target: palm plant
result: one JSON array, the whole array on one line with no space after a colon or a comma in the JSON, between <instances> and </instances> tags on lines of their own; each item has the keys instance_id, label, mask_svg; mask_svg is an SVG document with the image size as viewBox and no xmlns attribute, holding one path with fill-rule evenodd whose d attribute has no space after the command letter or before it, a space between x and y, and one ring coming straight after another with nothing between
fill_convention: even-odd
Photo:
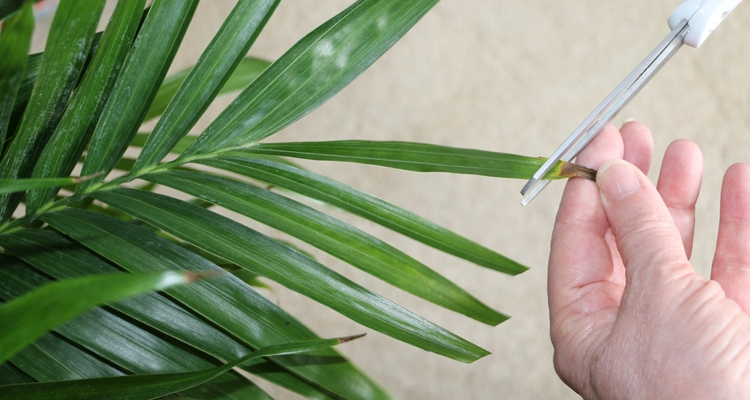
<instances>
[{"instance_id":1,"label":"palm plant","mask_svg":"<svg viewBox=\"0 0 750 400\"><path fill-rule=\"evenodd\" d=\"M280 0L239 0L194 67L164 79L199 0L156 0L145 11L146 0L119 1L104 33L95 33L105 0L61 0L44 53L27 55L33 26L31 1L1 0L0 67L0 275L0 318L0 381L0 392L21 398L47 398L51 396L152 398L173 393L198 398L268 398L266 394L234 367L310 398L389 398L385 391L330 347L348 339L324 340L253 288L262 276L304 295L369 328L422 349L467 363L489 355L485 350L336 273L290 243L263 234L211 210L219 207L239 213L328 253L392 285L445 308L494 326L508 319L449 280L390 245L310 206L310 200L322 202L376 223L445 252L502 273L517 274L527 269L514 261L379 198L297 166L287 158L364 163L414 171L431 171L526 179L543 163L544 159L415 143L358 141L270 143L260 142L312 111L357 77L415 24L438 0L359 0L303 38L273 63L245 56ZM241 90L240 94L199 136L188 133L218 94ZM561 162L547 179L590 175L588 169ZM160 116L151 133L137 132L144 122ZM186 200L157 191L164 186L188 195ZM125 156L127 148L140 149L136 159ZM79 164L81 179L69 176Z\"/></svg>"}]
</instances>

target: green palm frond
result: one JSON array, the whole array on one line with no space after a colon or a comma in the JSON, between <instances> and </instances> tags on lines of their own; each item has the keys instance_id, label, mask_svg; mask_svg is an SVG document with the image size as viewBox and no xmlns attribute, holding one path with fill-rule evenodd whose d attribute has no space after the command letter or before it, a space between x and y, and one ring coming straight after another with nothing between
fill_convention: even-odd
<instances>
[{"instance_id":1,"label":"green palm frond","mask_svg":"<svg viewBox=\"0 0 750 400\"><path fill-rule=\"evenodd\" d=\"M239 0L194 66L165 78L199 0L157 0L144 12L145 0L120 0L104 32L95 33L105 0L61 0L44 53L27 55L33 24L30 1L0 0L0 53L5 61L0 68L0 257L0 314L25 301L26 307L4 314L0 342L0 393L21 398L43 398L53 392L74 398L125 395L151 398L177 392L186 397L226 399L269 398L252 380L229 369L236 368L309 398L388 399L388 393L333 348L338 340L325 340L249 285L261 276L308 297L373 330L422 349L467 363L489 355L488 351L339 274L284 239L285 235L321 250L397 288L483 323L497 325L508 318L437 272L389 244L301 201L299 197L325 203L488 269L514 275L527 270L523 265L383 199L299 167L286 157L360 163L421 172L441 172L527 179L545 160L516 155L415 143L362 141L270 143L260 142L310 113L356 78L407 32L439 0L359 0L308 34L273 63L245 56L279 4L279 0ZM149 293L123 299L105 281L115 274L119 284L162 276L175 270L214 274L213 278L175 287L143 286ZM239 95L201 134L189 133L218 95L240 91ZM65 308L52 323L41 317L32 335L18 321L35 306ZM274 238L219 213L228 209L284 234ZM561 163L545 178L558 179L592 173L572 164ZM23 294L44 284L69 291L48 293L43 300ZM144 121L160 116L151 133L139 132ZM6 349L6 342L20 335L27 339ZM74 286L83 282L96 282L94 290ZM78 165L84 178L70 177ZM182 194L164 195L166 187Z\"/></svg>"}]
</instances>

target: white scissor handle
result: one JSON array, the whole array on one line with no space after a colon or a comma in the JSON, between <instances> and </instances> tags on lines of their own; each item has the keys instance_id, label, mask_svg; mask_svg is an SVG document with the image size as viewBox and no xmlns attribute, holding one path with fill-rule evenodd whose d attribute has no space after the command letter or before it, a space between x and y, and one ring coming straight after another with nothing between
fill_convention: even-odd
<instances>
[{"instance_id":1,"label":"white scissor handle","mask_svg":"<svg viewBox=\"0 0 750 400\"><path fill-rule=\"evenodd\" d=\"M697 48L701 46L708 37L719 25L739 4L743 0L686 0L668 17L668 24L672 30L683 20L688 20L690 29L684 39L684 44Z\"/></svg>"}]
</instances>

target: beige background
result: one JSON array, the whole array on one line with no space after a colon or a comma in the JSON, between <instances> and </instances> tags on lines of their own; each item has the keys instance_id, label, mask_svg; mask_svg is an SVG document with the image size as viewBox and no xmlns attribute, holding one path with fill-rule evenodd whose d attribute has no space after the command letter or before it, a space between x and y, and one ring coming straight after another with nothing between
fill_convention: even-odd
<instances>
[{"instance_id":1,"label":"beige background","mask_svg":"<svg viewBox=\"0 0 750 400\"><path fill-rule=\"evenodd\" d=\"M542 1L442 0L421 22L363 75L324 106L269 140L284 141L351 139L416 141L538 156L547 156L667 33L666 19L679 0ZM379 236L450 278L492 306L514 317L495 329L438 308L388 286L319 252L317 259L383 295L491 351L491 355L469 366L415 349L360 326L293 293L279 289L268 295L325 337L368 332L368 337L340 349L399 399L577 398L555 375L551 361L545 283L550 234L563 183L554 183L527 208L520 207L522 181L439 174L421 174L350 164L303 163L312 170L346 182L417 213L532 267L531 271L516 277L504 276L441 253L369 223L329 210L335 215ZM723 172L732 162L750 162L750 73L747 54L750 41L750 5L742 4L699 50L685 47L614 122L630 117L646 122L654 130L657 155L662 154L669 141L683 137L697 142L704 151L706 166L703 190L699 203L694 264L704 276L708 276L718 220L718 195ZM353 2L349 0L284 0L250 54L274 60L306 33ZM234 2L230 0L203 0L172 71L194 64ZM198 133L230 99L222 98L193 132ZM261 382L277 398L293 399L298 397Z\"/></svg>"}]
</instances>

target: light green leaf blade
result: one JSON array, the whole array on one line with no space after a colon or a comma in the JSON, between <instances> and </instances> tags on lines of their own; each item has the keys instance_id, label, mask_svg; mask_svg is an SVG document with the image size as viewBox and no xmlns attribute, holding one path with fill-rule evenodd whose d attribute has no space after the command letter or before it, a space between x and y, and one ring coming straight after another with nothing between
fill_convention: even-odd
<instances>
[{"instance_id":1,"label":"light green leaf blade","mask_svg":"<svg viewBox=\"0 0 750 400\"><path fill-rule=\"evenodd\" d=\"M435 248L487 268L514 275L526 271L526 267L468 239L429 221L415 214L355 188L311 172L264 160L235 156L201 160L202 164L236 173L296 192L307 197L322 201L372 221Z\"/></svg>"},{"instance_id":2,"label":"light green leaf blade","mask_svg":"<svg viewBox=\"0 0 750 400\"><path fill-rule=\"evenodd\" d=\"M134 173L153 167L185 136L205 111L241 61L276 8L280 0L239 0L209 45L182 84L154 129L136 162Z\"/></svg>"},{"instance_id":3,"label":"light green leaf blade","mask_svg":"<svg viewBox=\"0 0 750 400\"><path fill-rule=\"evenodd\" d=\"M274 143L260 143L242 150L247 153L273 155L315 160L362 163L419 172L439 172L476 175L527 180L546 162L545 158L524 156L520 155L409 142L375 141L332 141L326 142ZM570 177L575 170L568 162L561 161L548 173L545 179L562 179Z\"/></svg>"},{"instance_id":4,"label":"light green leaf blade","mask_svg":"<svg viewBox=\"0 0 750 400\"><path fill-rule=\"evenodd\" d=\"M72 177L66 178L37 178L15 179L0 179L0 194L27 191L25 190L48 188L59 187L77 183L81 179Z\"/></svg>"},{"instance_id":5,"label":"light green leaf blade","mask_svg":"<svg viewBox=\"0 0 750 400\"><path fill-rule=\"evenodd\" d=\"M4 22L0 32L0 57L3 61L0 65L0 155L4 146L7 131L16 96L23 79L28 57L27 57L34 28L34 21L32 3L26 1L18 13Z\"/></svg>"},{"instance_id":6,"label":"light green leaf blade","mask_svg":"<svg viewBox=\"0 0 750 400\"><path fill-rule=\"evenodd\" d=\"M168 171L144 176L144 179L179 190L239 213L298 238L350 264L399 288L429 301L493 326L505 321L508 317L494 310L482 303L449 280L395 248L355 228L307 206L277 194L239 181L204 173L185 171Z\"/></svg>"},{"instance_id":7,"label":"light green leaf blade","mask_svg":"<svg viewBox=\"0 0 750 400\"><path fill-rule=\"evenodd\" d=\"M245 88L257 78L272 62L253 57L245 57L234 70L229 78L219 91L217 95L222 95L241 90ZM147 112L144 121L147 121L162 115L184 81L193 69L187 68L165 78Z\"/></svg>"},{"instance_id":8,"label":"light green leaf blade","mask_svg":"<svg viewBox=\"0 0 750 400\"><path fill-rule=\"evenodd\" d=\"M33 172L33 178L61 177L69 175L91 137L123 63L131 47L146 0L131 0L118 2L107 28L100 42L100 46L86 72L80 85L74 94L63 117L42 153ZM45 203L54 199L58 190L39 190L28 193L26 201L27 215L32 215Z\"/></svg>"},{"instance_id":9,"label":"light green leaf blade","mask_svg":"<svg viewBox=\"0 0 750 400\"><path fill-rule=\"evenodd\" d=\"M167 298L155 293L148 293L107 304L112 308L122 313L219 359L226 360L240 358L253 350L242 344ZM29 229L22 229L11 234L0 235L0 245L39 270L58 279L63 279L86 275L118 272L117 268L73 242L52 231ZM244 369L269 381L306 397L325 398L324 394L287 371L267 360L260 359L244 364ZM215 286L228 278L221 277L166 291L174 295L174 291L187 288L200 295L192 296L195 302L207 303L215 306L217 311L226 312L232 308L223 304L208 292L200 289L206 284ZM158 264L160 260L169 259L171 254L152 239L139 245L144 248L150 243L158 253L148 265ZM241 319L229 314L228 319L236 320L238 326L248 327L243 318L254 318L258 311L250 309ZM124 247L123 252L129 253L133 260L132 265L146 265L148 260L138 256ZM220 271L215 266L191 264L195 269L206 271ZM227 297L240 298L224 286ZM133 272L146 272L147 268L129 270Z\"/></svg>"},{"instance_id":10,"label":"light green leaf blade","mask_svg":"<svg viewBox=\"0 0 750 400\"><path fill-rule=\"evenodd\" d=\"M59 382L52 384L43 383L10 385L4 387L4 398L29 400L38 399L61 399L82 400L89 399L96 400L104 398L109 399L126 399L131 400L150 399L185 390L211 380L238 365L254 358L304 353L333 346L350 340L353 338L341 338L312 341L273 346L261 349L245 357L222 366L206 370L188 373L143 375L136 375L123 377Z\"/></svg>"},{"instance_id":11,"label":"light green leaf blade","mask_svg":"<svg viewBox=\"0 0 750 400\"><path fill-rule=\"evenodd\" d=\"M92 194L95 198L128 213L181 239L214 253L219 254L238 265L264 276L325 305L364 325L415 346L463 362L472 362L490 353L485 350L371 292L294 250L264 236L253 230L220 215L188 203L162 195L129 189L119 188L109 191Z\"/></svg>"},{"instance_id":12,"label":"light green leaf blade","mask_svg":"<svg viewBox=\"0 0 750 400\"><path fill-rule=\"evenodd\" d=\"M0 362L6 360L25 346L53 328L94 306L148 291L159 290L178 284L186 283L195 278L192 274L173 272L154 274L130 275L116 274L105 276L89 276L51 283L19 298L14 299L0 306L0 320L13 322L0 325Z\"/></svg>"},{"instance_id":13,"label":"light green leaf blade","mask_svg":"<svg viewBox=\"0 0 750 400\"><path fill-rule=\"evenodd\" d=\"M61 0L50 30L49 38L36 83L31 96L32 100L27 107L20 125L0 164L0 179L8 179L29 177L43 148L59 121L85 61L104 5L104 0ZM22 197L17 194L0 194L0 221L5 221L11 216Z\"/></svg>"},{"instance_id":14,"label":"light green leaf blade","mask_svg":"<svg viewBox=\"0 0 750 400\"><path fill-rule=\"evenodd\" d=\"M316 335L292 316L230 274L225 274L220 277L166 290L169 295L254 348L260 348L275 344L316 339ZM42 215L43 220L87 247L132 272L167 271L184 268L199 271L223 271L221 268L169 241L132 224L96 213L69 208L58 212ZM344 398L369 399L386 399L390 398L384 391L334 350L327 350L315 354L328 362L312 364L308 358L283 357L275 361L304 379ZM265 370L270 374L279 371Z\"/></svg>"},{"instance_id":15,"label":"light green leaf blade","mask_svg":"<svg viewBox=\"0 0 750 400\"><path fill-rule=\"evenodd\" d=\"M114 166L125 151L136 132L177 50L195 10L199 0L156 0L152 6L138 34L93 135L82 170L84 175L100 173L104 174L77 187L77 193L82 193L96 186Z\"/></svg>"},{"instance_id":16,"label":"light green leaf blade","mask_svg":"<svg viewBox=\"0 0 750 400\"><path fill-rule=\"evenodd\" d=\"M396 1L360 0L307 35L276 61L233 102L207 129L196 143L182 155L185 159L193 155L212 153L253 143L273 134L307 114L322 104L354 79L375 61L415 24L439 0L406 0Z\"/></svg>"},{"instance_id":17,"label":"light green leaf blade","mask_svg":"<svg viewBox=\"0 0 750 400\"><path fill-rule=\"evenodd\" d=\"M216 367L217 363L211 363L202 357L179 347L101 308L96 307L84 313L56 328L57 333L108 361L136 374L186 372ZM225 383L231 385L231 392L213 382L203 389L214 398L230 399L259 398L270 398L259 388L247 379L233 373L224 376ZM3 298L16 297L50 281L28 268L16 266L13 268L3 268L0 273L3 280L13 280L15 284L11 287L4 287L2 293ZM73 379L90 378L94 376L83 375ZM63 360L66 367L70 368L68 360Z\"/></svg>"}]
</instances>

